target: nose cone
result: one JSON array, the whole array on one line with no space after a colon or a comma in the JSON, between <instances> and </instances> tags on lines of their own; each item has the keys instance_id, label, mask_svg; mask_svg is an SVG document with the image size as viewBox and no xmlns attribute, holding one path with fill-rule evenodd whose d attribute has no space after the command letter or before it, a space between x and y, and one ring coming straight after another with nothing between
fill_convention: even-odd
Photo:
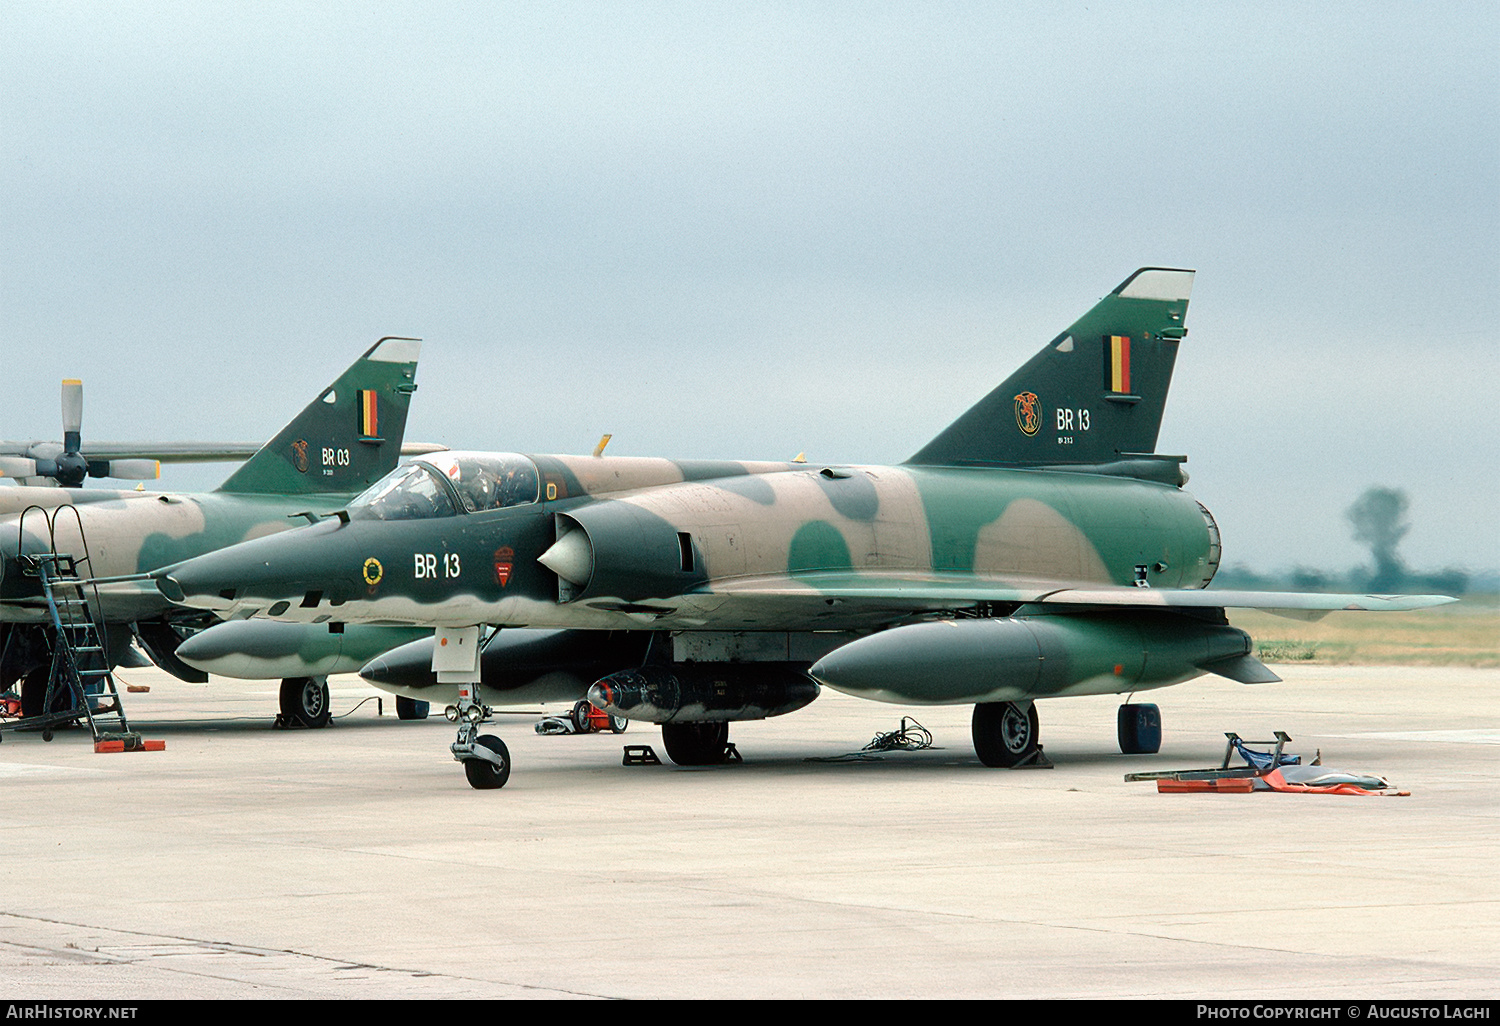
<instances>
[{"instance_id":1,"label":"nose cone","mask_svg":"<svg viewBox=\"0 0 1500 1026\"><path fill-rule=\"evenodd\" d=\"M339 524L326 522L232 545L162 569L154 577L159 591L174 604L213 611L225 617L258 615L297 621L320 621L334 618L331 608L353 596L357 569L351 574L342 553L349 546L336 537Z\"/></svg>"},{"instance_id":2,"label":"nose cone","mask_svg":"<svg viewBox=\"0 0 1500 1026\"><path fill-rule=\"evenodd\" d=\"M359 672L361 677L373 685L384 689L399 688L421 689L437 683L432 667L433 640L430 636L392 649L368 661Z\"/></svg>"},{"instance_id":3,"label":"nose cone","mask_svg":"<svg viewBox=\"0 0 1500 1026\"><path fill-rule=\"evenodd\" d=\"M827 654L811 666L809 674L821 683L837 690L857 694L878 689L892 675L893 667L907 661L909 654L898 646L892 646L882 634L844 645Z\"/></svg>"},{"instance_id":4,"label":"nose cone","mask_svg":"<svg viewBox=\"0 0 1500 1026\"><path fill-rule=\"evenodd\" d=\"M177 657L189 665L209 673L244 679L270 679L318 675L349 670L337 664L344 638L343 634L332 634L322 625L280 623L266 620L222 622L183 641L176 650Z\"/></svg>"},{"instance_id":5,"label":"nose cone","mask_svg":"<svg viewBox=\"0 0 1500 1026\"><path fill-rule=\"evenodd\" d=\"M631 714L624 711L626 707L634 709L642 703L643 691L632 679L633 675L627 671L611 675L596 682L590 686L585 697L594 707L619 716L629 718Z\"/></svg>"},{"instance_id":6,"label":"nose cone","mask_svg":"<svg viewBox=\"0 0 1500 1026\"><path fill-rule=\"evenodd\" d=\"M985 694L1010 685L1028 695L1037 678L1041 661L1037 642L1026 624L1004 619L963 621L945 620L899 627L859 639L830 652L810 668L811 676L835 690L885 701L950 702Z\"/></svg>"}]
</instances>

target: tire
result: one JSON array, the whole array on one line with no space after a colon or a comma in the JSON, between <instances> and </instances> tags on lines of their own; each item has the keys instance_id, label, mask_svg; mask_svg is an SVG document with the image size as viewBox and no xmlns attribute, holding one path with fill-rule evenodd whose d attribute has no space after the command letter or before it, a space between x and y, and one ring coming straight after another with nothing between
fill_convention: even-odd
<instances>
[{"instance_id":1,"label":"tire","mask_svg":"<svg viewBox=\"0 0 1500 1026\"><path fill-rule=\"evenodd\" d=\"M283 718L288 722L314 729L325 727L331 719L330 696L325 678L302 677L285 679L281 682L280 695L280 707Z\"/></svg>"},{"instance_id":2,"label":"tire","mask_svg":"<svg viewBox=\"0 0 1500 1026\"><path fill-rule=\"evenodd\" d=\"M424 720L429 717L430 705L427 701L417 700L402 696L396 696L396 711L399 720Z\"/></svg>"},{"instance_id":3,"label":"tire","mask_svg":"<svg viewBox=\"0 0 1500 1026\"><path fill-rule=\"evenodd\" d=\"M586 700L580 700L574 706L571 713L571 718L577 733L587 733L591 731L590 718L592 711L592 705Z\"/></svg>"},{"instance_id":4,"label":"tire","mask_svg":"<svg viewBox=\"0 0 1500 1026\"><path fill-rule=\"evenodd\" d=\"M498 766L484 759L466 759L463 763L467 780L474 789L497 789L503 787L508 779L511 766L508 750L500 738L493 735L480 735L474 743L500 755L504 765Z\"/></svg>"},{"instance_id":5,"label":"tire","mask_svg":"<svg viewBox=\"0 0 1500 1026\"><path fill-rule=\"evenodd\" d=\"M972 722L972 738L977 755L984 765L999 768L1008 768L1016 766L1035 756L1039 749L1039 719L1034 702L1027 701L1023 703L982 703L975 706Z\"/></svg>"},{"instance_id":6,"label":"tire","mask_svg":"<svg viewBox=\"0 0 1500 1026\"><path fill-rule=\"evenodd\" d=\"M662 733L664 746L670 759L679 766L716 765L723 762L728 739L728 722L691 722L676 724L662 724Z\"/></svg>"},{"instance_id":7,"label":"tire","mask_svg":"<svg viewBox=\"0 0 1500 1026\"><path fill-rule=\"evenodd\" d=\"M611 733L619 734L623 733L628 729L628 718L610 715L609 720Z\"/></svg>"},{"instance_id":8,"label":"tire","mask_svg":"<svg viewBox=\"0 0 1500 1026\"><path fill-rule=\"evenodd\" d=\"M1154 754L1159 752L1162 738L1161 721L1159 708L1156 704L1142 703L1138 704L1122 704L1118 709L1117 724L1119 746L1122 754Z\"/></svg>"}]
</instances>

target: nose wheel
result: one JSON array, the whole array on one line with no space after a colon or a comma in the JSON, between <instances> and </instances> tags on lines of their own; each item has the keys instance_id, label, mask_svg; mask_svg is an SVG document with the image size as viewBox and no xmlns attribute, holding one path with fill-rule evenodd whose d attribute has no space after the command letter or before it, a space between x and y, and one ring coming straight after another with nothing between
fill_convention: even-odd
<instances>
[{"instance_id":1,"label":"nose wheel","mask_svg":"<svg viewBox=\"0 0 1500 1026\"><path fill-rule=\"evenodd\" d=\"M456 741L449 747L454 759L462 763L469 783L474 789L497 789L504 786L510 774L511 762L508 749L500 738L494 735L478 733L479 725L493 715L492 709L462 696L457 704L446 709L445 717L459 724Z\"/></svg>"},{"instance_id":2,"label":"nose wheel","mask_svg":"<svg viewBox=\"0 0 1500 1026\"><path fill-rule=\"evenodd\" d=\"M472 744L472 756L463 760L466 777L470 785L476 789L496 789L504 786L508 779L510 771L509 751L499 737L487 734L476 737Z\"/></svg>"},{"instance_id":3,"label":"nose wheel","mask_svg":"<svg viewBox=\"0 0 1500 1026\"><path fill-rule=\"evenodd\" d=\"M444 710L445 718L458 725L457 737L449 747L453 758L463 764L467 781L474 789L497 789L504 786L510 774L511 760L506 746L497 736L479 733L479 725L493 716L493 710L476 700L481 685L480 664L481 632L478 626L462 628L436 628L434 632L434 650L432 668L439 684L458 685L458 701Z\"/></svg>"}]
</instances>

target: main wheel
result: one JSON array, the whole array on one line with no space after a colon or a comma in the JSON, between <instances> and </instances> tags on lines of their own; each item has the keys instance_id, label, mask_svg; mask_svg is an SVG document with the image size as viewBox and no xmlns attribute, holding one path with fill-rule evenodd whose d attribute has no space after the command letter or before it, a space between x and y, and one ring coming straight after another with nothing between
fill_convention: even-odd
<instances>
[{"instance_id":1,"label":"main wheel","mask_svg":"<svg viewBox=\"0 0 1500 1026\"><path fill-rule=\"evenodd\" d=\"M1154 754L1160 750L1162 735L1159 706L1142 702L1141 704L1123 704L1119 707L1117 717L1117 731L1120 750L1124 754Z\"/></svg>"},{"instance_id":2,"label":"main wheel","mask_svg":"<svg viewBox=\"0 0 1500 1026\"><path fill-rule=\"evenodd\" d=\"M674 763L681 766L714 765L723 762L728 739L728 722L691 722L676 724L662 724L663 742L668 755Z\"/></svg>"},{"instance_id":3,"label":"main wheel","mask_svg":"<svg viewBox=\"0 0 1500 1026\"><path fill-rule=\"evenodd\" d=\"M508 750L500 738L493 735L482 735L475 739L475 744L486 748L498 755L501 761L499 766L487 760L478 758L465 759L463 763L468 782L474 789L496 789L504 786L508 779L510 768Z\"/></svg>"},{"instance_id":4,"label":"main wheel","mask_svg":"<svg viewBox=\"0 0 1500 1026\"><path fill-rule=\"evenodd\" d=\"M972 736L975 749L981 762L986 766L1007 768L1015 766L1034 756L1039 749L1039 719L1034 703L1027 701L1023 703L982 703L975 706L972 722Z\"/></svg>"},{"instance_id":5,"label":"main wheel","mask_svg":"<svg viewBox=\"0 0 1500 1026\"><path fill-rule=\"evenodd\" d=\"M327 725L331 718L330 696L325 678L302 677L283 679L280 689L280 705L282 716L288 721L309 728L321 728Z\"/></svg>"},{"instance_id":6,"label":"main wheel","mask_svg":"<svg viewBox=\"0 0 1500 1026\"><path fill-rule=\"evenodd\" d=\"M424 720L429 716L430 704L426 701L416 700L403 696L396 696L396 709L399 720Z\"/></svg>"}]
</instances>

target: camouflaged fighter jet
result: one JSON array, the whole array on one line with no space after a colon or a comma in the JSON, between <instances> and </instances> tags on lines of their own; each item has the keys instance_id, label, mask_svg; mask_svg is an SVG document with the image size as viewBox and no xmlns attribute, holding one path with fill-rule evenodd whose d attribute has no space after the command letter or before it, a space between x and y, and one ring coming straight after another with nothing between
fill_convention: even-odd
<instances>
[{"instance_id":1,"label":"camouflaged fighter jet","mask_svg":"<svg viewBox=\"0 0 1500 1026\"><path fill-rule=\"evenodd\" d=\"M421 343L417 339L381 339L212 493L188 494L24 486L0 488L0 659L0 690L20 681L23 714L42 713L55 636L33 558L52 551L73 555L83 577L127 578L243 540L283 531L345 506L351 498L397 466ZM102 622L110 666L128 657L132 635L155 664L184 680L202 682L207 676L175 657L184 633L215 618L189 614L166 601L149 578L100 583L95 619ZM313 668L282 682L282 715L305 725L322 725L329 717L326 683ZM357 654L365 659L405 638L397 636ZM62 692L53 697L66 705L72 697ZM434 451L441 446L417 445L417 451Z\"/></svg>"},{"instance_id":2,"label":"camouflaged fighter jet","mask_svg":"<svg viewBox=\"0 0 1500 1026\"><path fill-rule=\"evenodd\" d=\"M1210 511L1184 490L1183 458L1154 451L1193 280L1192 270L1140 269L905 463L892 467L455 453L413 461L367 491L335 519L191 560L158 575L168 598L230 618L432 625L425 666L393 652L366 670L381 687L414 696L458 695L448 715L461 723L453 752L475 787L503 786L511 766L502 741L476 732L490 702L554 666L602 671L588 698L611 715L660 723L668 756L681 765L724 760L729 721L780 715L810 703L822 684L858 696L901 704L973 704L972 737L982 763L1010 767L1040 758L1037 698L1146 691L1211 673L1247 683L1279 679L1253 656L1251 638L1226 622L1225 607L1258 607L1312 619L1334 609L1405 609L1451 601L1445 598L1206 591L1220 562L1220 534ZM1155 752L1161 741L1156 706L1127 703L1117 725L1124 752ZM478 624L502 627L485 642Z\"/></svg>"}]
</instances>

